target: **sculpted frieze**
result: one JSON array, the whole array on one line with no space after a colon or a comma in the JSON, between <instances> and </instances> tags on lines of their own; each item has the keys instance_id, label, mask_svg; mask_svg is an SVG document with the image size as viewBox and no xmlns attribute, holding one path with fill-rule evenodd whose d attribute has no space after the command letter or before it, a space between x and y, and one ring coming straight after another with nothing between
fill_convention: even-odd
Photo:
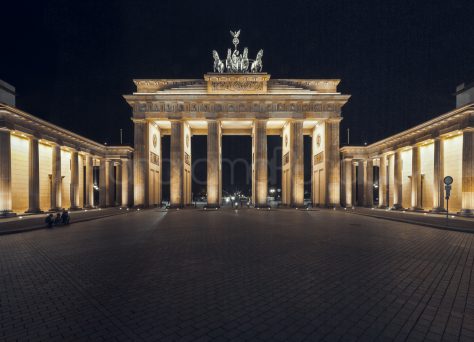
<instances>
[{"instance_id":1,"label":"sculpted frieze","mask_svg":"<svg viewBox=\"0 0 474 342\"><path fill-rule=\"evenodd\" d=\"M335 102L282 102L276 102L272 103L266 102L235 102L213 103L191 102L170 102L172 101L160 102L155 101L153 102L138 102L133 104L134 112L138 113L143 112L156 112L179 113L183 112L210 113L235 112L325 112L323 111L332 112L339 111L343 104Z\"/></svg>"}]
</instances>

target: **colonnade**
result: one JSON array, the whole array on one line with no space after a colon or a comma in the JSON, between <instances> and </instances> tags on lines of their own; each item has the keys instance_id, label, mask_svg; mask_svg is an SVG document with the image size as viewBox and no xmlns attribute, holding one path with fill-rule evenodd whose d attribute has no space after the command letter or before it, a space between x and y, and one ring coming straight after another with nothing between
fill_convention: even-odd
<instances>
[{"instance_id":1,"label":"colonnade","mask_svg":"<svg viewBox=\"0 0 474 342\"><path fill-rule=\"evenodd\" d=\"M469 127L465 129L447 133L409 145L392 149L388 148L379 153L358 156L349 148L342 148L343 160L342 174L343 178L343 205L348 206L358 205L371 207L375 205L381 208L421 210L439 212L446 212L445 187L443 181L445 176L451 176L454 180L452 186L448 209L469 216L474 214L474 129Z\"/></svg>"},{"instance_id":2,"label":"colonnade","mask_svg":"<svg viewBox=\"0 0 474 342\"><path fill-rule=\"evenodd\" d=\"M192 180L190 139L192 132L189 120L169 120L169 128L163 129L156 120L133 119L135 134L134 169L134 205L146 207L161 204L161 183L162 165L161 136L170 133L170 207L183 207L192 204L191 191ZM340 206L339 161L339 119L323 121L310 129L313 137L313 168L323 175L318 179L321 195L313 202L326 206ZM304 207L304 189L303 120L292 119L287 121L278 133L282 138L282 204L291 207ZM252 137L252 202L255 207L267 207L268 188L267 133L267 119L253 119L250 133ZM206 120L207 148L207 206L213 208L220 206L222 199L222 141L223 129L221 120L212 118ZM320 142L322 136L324 143Z\"/></svg>"},{"instance_id":3,"label":"colonnade","mask_svg":"<svg viewBox=\"0 0 474 342\"><path fill-rule=\"evenodd\" d=\"M57 141L42 139L35 135L2 127L0 131L0 210L2 215L25 212L34 213L65 208L76 210L82 208L105 207L119 205L131 205L130 194L131 190L130 173L128 169L131 164L128 159L116 158L110 158L105 155L98 155L87 150ZM94 187L99 188L99 200L97 204L94 200ZM94 179L94 167L100 167L99 178Z\"/></svg>"}]
</instances>

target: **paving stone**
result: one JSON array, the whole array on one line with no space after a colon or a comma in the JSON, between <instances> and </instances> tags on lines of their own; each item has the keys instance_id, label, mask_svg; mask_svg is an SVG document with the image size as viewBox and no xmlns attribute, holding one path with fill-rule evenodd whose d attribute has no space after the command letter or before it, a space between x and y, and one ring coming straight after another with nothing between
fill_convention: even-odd
<instances>
[{"instance_id":1,"label":"paving stone","mask_svg":"<svg viewBox=\"0 0 474 342\"><path fill-rule=\"evenodd\" d=\"M118 341L263 340L278 341L311 340L457 340L466 341L474 339L474 284L471 280L474 254L474 234L440 230L335 211L295 211L282 209L269 212L252 210L206 212L191 210L163 212L150 210L75 224L66 229L42 230L0 237L0 341L31 340L114 340Z\"/></svg>"}]
</instances>

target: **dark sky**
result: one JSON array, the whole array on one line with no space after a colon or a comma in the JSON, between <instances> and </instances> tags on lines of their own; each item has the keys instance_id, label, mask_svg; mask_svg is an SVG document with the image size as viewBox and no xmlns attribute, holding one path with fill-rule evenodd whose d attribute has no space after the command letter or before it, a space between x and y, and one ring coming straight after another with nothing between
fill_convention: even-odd
<instances>
[{"instance_id":1,"label":"dark sky","mask_svg":"<svg viewBox=\"0 0 474 342\"><path fill-rule=\"evenodd\" d=\"M212 48L224 53L231 44L230 29L241 29L241 47L248 46L252 55L260 48L264 49L264 69L275 78L341 78L340 90L353 96L343 110L344 119L341 128L341 143L345 142L345 128L351 128L351 143L373 142L454 108L454 89L459 83L474 81L474 2L466 0L422 1L296 1L162 1L128 0L104 1L92 0L70 1L17 1L2 4L2 50L0 54L0 78L16 86L18 94L17 105L23 110L101 142L118 143L120 127L124 129L126 142L132 142L131 110L120 95L134 91L133 78L200 78L212 68Z\"/></svg>"}]
</instances>

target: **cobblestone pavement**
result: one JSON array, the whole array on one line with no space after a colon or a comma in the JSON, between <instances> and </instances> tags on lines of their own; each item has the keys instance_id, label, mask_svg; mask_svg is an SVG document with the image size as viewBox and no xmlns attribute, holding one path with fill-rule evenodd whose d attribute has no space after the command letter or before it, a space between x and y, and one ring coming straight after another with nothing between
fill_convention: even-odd
<instances>
[{"instance_id":1,"label":"cobblestone pavement","mask_svg":"<svg viewBox=\"0 0 474 342\"><path fill-rule=\"evenodd\" d=\"M332 211L267 210L215 211L181 210L166 213L148 210L81 223L64 228L0 236L0 340L42 340L46 341L97 340L145 341L190 340L269 340L273 341L322 340L423 340L472 341L474 337L474 281L473 276L474 234L441 230Z\"/></svg>"}]
</instances>

